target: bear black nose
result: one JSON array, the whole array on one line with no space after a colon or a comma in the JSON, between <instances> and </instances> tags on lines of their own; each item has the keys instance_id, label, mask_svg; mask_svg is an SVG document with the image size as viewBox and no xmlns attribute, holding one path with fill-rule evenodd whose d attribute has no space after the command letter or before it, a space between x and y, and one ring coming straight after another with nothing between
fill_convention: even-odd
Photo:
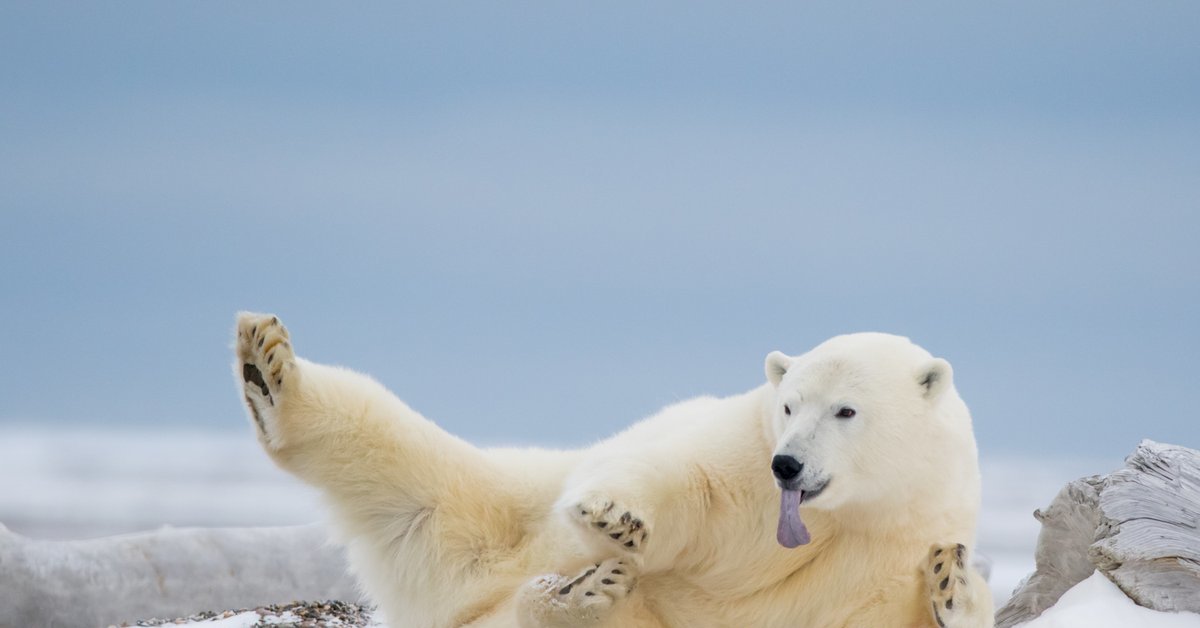
<instances>
[{"instance_id":1,"label":"bear black nose","mask_svg":"<svg viewBox=\"0 0 1200 628\"><path fill-rule=\"evenodd\" d=\"M791 456L777 455L773 457L771 468L776 478L783 481L788 481L797 477L803 469L803 465Z\"/></svg>"}]
</instances>

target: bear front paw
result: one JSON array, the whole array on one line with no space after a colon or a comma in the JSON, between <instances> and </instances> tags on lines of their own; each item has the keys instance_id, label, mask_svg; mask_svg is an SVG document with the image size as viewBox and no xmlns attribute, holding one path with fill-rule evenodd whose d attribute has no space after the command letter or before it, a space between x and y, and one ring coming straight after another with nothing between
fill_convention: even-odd
<instances>
[{"instance_id":1,"label":"bear front paw","mask_svg":"<svg viewBox=\"0 0 1200 628\"><path fill-rule=\"evenodd\" d=\"M600 497L596 497L578 503L571 507L570 515L575 522L591 533L602 536L618 546L624 551L635 553L643 551L649 535L649 527L644 518L631 509L624 507L612 500Z\"/></svg>"},{"instance_id":2,"label":"bear front paw","mask_svg":"<svg viewBox=\"0 0 1200 628\"><path fill-rule=\"evenodd\" d=\"M931 546L924 569L926 582L931 601L931 608L935 622L941 628L975 627L976 623L970 619L974 602L968 580L973 576L967 557L967 548L962 544L940 544Z\"/></svg>"}]
</instances>

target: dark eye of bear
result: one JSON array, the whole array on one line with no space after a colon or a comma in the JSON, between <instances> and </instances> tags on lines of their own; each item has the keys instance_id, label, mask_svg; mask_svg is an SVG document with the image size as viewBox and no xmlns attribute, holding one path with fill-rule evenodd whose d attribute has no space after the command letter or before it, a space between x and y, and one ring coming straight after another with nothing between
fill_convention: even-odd
<instances>
[{"instance_id":1,"label":"dark eye of bear","mask_svg":"<svg viewBox=\"0 0 1200 628\"><path fill-rule=\"evenodd\" d=\"M856 415L856 411L853 408L843 407L837 412L836 416L839 418L846 418L844 419L852 418Z\"/></svg>"},{"instance_id":2,"label":"dark eye of bear","mask_svg":"<svg viewBox=\"0 0 1200 628\"><path fill-rule=\"evenodd\" d=\"M791 413L790 408L789 406L785 404L784 408L785 414L790 416Z\"/></svg>"}]
</instances>

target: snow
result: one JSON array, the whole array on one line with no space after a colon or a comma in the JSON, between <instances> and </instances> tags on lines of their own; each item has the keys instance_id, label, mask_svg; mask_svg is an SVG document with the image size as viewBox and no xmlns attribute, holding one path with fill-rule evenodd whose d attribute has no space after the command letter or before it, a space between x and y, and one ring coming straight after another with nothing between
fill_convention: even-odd
<instances>
[{"instance_id":1,"label":"snow","mask_svg":"<svg viewBox=\"0 0 1200 628\"><path fill-rule=\"evenodd\" d=\"M262 622L268 625L274 625L288 623L297 623L301 621L301 618L289 611L287 611L279 615L265 615Z\"/></svg>"},{"instance_id":2,"label":"snow","mask_svg":"<svg viewBox=\"0 0 1200 628\"><path fill-rule=\"evenodd\" d=\"M1192 613L1169 613L1154 611L1137 605L1103 574L1096 572L1063 595L1055 606L1047 610L1035 620L1022 624L1020 628L1200 628L1200 615Z\"/></svg>"},{"instance_id":3,"label":"snow","mask_svg":"<svg viewBox=\"0 0 1200 628\"><path fill-rule=\"evenodd\" d=\"M158 428L48 428L0 425L0 523L28 537L48 539L81 539L155 529L165 524L177 526L273 526L311 523L321 519L323 510L317 493L273 465L264 454L249 429L211 430L177 430Z\"/></svg>"},{"instance_id":4,"label":"snow","mask_svg":"<svg viewBox=\"0 0 1200 628\"><path fill-rule=\"evenodd\" d=\"M251 628L261 621L262 617L259 613L252 611L248 611L227 618L188 622L184 624L167 624L171 626L181 625L186 626L204 626L204 628Z\"/></svg>"}]
</instances>

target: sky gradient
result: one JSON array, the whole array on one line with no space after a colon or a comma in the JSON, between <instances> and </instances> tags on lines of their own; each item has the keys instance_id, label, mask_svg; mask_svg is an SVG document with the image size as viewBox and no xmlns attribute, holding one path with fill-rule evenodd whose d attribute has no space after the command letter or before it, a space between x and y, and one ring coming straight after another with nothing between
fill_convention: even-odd
<instances>
[{"instance_id":1,"label":"sky gradient","mask_svg":"<svg viewBox=\"0 0 1200 628\"><path fill-rule=\"evenodd\" d=\"M1144 436L1200 448L1196 363L1200 345L1200 4L1185 2L1016 2L987 6L952 3L696 3L573 5L462 3L414 7L288 3L48 3L0 5L0 423L244 427L230 368L232 317L239 308L276 312L289 324L300 354L369 372L450 431L483 443L585 444L681 398L739 392L763 382L762 359L774 348L798 354L834 334L867 330L905 334L954 365L958 388L973 410L982 451L1119 457Z\"/></svg>"}]
</instances>

